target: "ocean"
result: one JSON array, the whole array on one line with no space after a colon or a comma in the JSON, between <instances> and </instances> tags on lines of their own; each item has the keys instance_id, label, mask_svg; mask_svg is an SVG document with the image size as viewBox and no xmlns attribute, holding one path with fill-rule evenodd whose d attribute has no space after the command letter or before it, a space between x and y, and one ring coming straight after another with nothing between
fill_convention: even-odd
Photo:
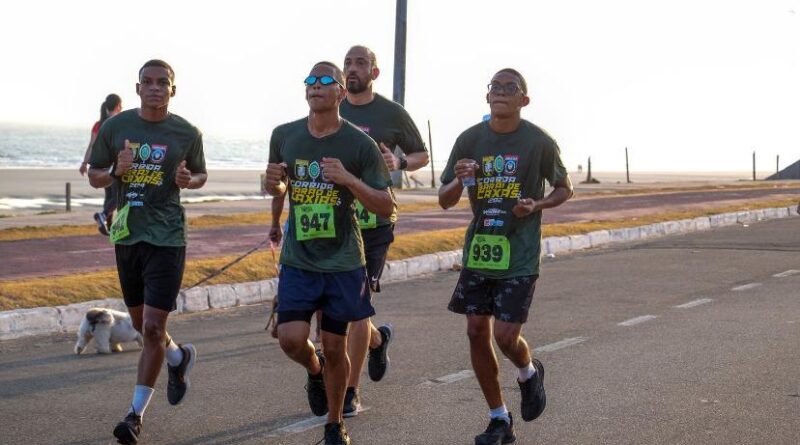
<instances>
[{"instance_id":1,"label":"ocean","mask_svg":"<svg viewBox=\"0 0 800 445\"><path fill-rule=\"evenodd\" d=\"M81 162L90 138L90 127L82 128L56 127L0 123L0 168L77 168ZM204 149L208 169L255 169L260 170L265 167L268 154L268 140L255 140L228 138L204 134Z\"/></svg>"}]
</instances>

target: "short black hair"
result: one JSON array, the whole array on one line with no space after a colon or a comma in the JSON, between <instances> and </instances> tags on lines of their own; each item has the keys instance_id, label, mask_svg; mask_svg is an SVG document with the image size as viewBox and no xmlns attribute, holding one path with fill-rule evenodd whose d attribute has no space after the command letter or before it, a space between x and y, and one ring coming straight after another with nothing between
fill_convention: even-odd
<instances>
[{"instance_id":1,"label":"short black hair","mask_svg":"<svg viewBox=\"0 0 800 445\"><path fill-rule=\"evenodd\" d=\"M166 69L168 72L169 79L174 82L175 74L173 68L166 62L162 60L158 59L151 59L142 66L139 71L139 78L141 78L142 73L145 68L150 67L160 67Z\"/></svg>"},{"instance_id":2,"label":"short black hair","mask_svg":"<svg viewBox=\"0 0 800 445\"><path fill-rule=\"evenodd\" d=\"M511 74L515 76L519 79L522 92L526 95L528 94L528 90L526 81L520 72L512 68L505 68L498 71L495 75L502 73L507 73Z\"/></svg>"},{"instance_id":3,"label":"short black hair","mask_svg":"<svg viewBox=\"0 0 800 445\"><path fill-rule=\"evenodd\" d=\"M334 77L340 85L344 85L344 76L342 71L335 63L328 61L321 61L314 64L313 68L322 65L327 66L333 69L334 73Z\"/></svg>"}]
</instances>

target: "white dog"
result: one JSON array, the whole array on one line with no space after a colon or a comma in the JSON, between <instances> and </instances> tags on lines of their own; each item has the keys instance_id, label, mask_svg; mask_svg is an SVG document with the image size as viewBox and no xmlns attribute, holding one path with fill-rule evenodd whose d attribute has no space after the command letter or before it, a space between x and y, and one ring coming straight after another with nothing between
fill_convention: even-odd
<instances>
[{"instance_id":1,"label":"white dog","mask_svg":"<svg viewBox=\"0 0 800 445\"><path fill-rule=\"evenodd\" d=\"M107 354L113 351L122 352L121 343L136 341L141 348L143 343L141 334L134 329L128 313L106 308L90 308L83 319L78 331L78 339L73 351L77 354L81 354L86 348L89 342L94 338L96 345L97 353Z\"/></svg>"}]
</instances>

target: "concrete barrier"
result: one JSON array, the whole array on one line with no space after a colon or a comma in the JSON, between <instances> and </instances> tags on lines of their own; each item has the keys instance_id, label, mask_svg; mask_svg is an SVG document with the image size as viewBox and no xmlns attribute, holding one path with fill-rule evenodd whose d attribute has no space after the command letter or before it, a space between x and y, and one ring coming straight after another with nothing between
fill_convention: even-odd
<instances>
[{"instance_id":1,"label":"concrete barrier","mask_svg":"<svg viewBox=\"0 0 800 445\"><path fill-rule=\"evenodd\" d=\"M261 281L257 282L235 283L232 285L236 298L236 305L238 306L263 303L264 301L261 295Z\"/></svg>"},{"instance_id":2,"label":"concrete barrier","mask_svg":"<svg viewBox=\"0 0 800 445\"><path fill-rule=\"evenodd\" d=\"M237 303L237 296L232 284L221 284L208 287L208 305L210 309L228 308L235 307Z\"/></svg>"},{"instance_id":3,"label":"concrete barrier","mask_svg":"<svg viewBox=\"0 0 800 445\"><path fill-rule=\"evenodd\" d=\"M207 287L197 287L187 290L181 291L178 300L178 312L180 313L187 312L188 313L204 311L209 309L209 292Z\"/></svg>"},{"instance_id":4,"label":"concrete barrier","mask_svg":"<svg viewBox=\"0 0 800 445\"><path fill-rule=\"evenodd\" d=\"M598 247L609 244L611 241L610 235L608 230L600 230L598 231L594 231L587 234L589 238L592 247Z\"/></svg>"}]
</instances>

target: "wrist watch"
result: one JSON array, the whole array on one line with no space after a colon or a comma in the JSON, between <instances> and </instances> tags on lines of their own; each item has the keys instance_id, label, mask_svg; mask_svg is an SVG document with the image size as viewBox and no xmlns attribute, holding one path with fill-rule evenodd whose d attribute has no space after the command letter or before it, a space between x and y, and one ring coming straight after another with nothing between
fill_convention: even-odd
<instances>
[{"instance_id":1,"label":"wrist watch","mask_svg":"<svg viewBox=\"0 0 800 445\"><path fill-rule=\"evenodd\" d=\"M112 165L112 167L109 171L109 176L113 179L117 179L120 178L116 175L115 174L115 168L117 167Z\"/></svg>"},{"instance_id":2,"label":"wrist watch","mask_svg":"<svg viewBox=\"0 0 800 445\"><path fill-rule=\"evenodd\" d=\"M408 164L407 160L405 156L401 156L400 159L399 169L402 170L406 170L408 165Z\"/></svg>"}]
</instances>

